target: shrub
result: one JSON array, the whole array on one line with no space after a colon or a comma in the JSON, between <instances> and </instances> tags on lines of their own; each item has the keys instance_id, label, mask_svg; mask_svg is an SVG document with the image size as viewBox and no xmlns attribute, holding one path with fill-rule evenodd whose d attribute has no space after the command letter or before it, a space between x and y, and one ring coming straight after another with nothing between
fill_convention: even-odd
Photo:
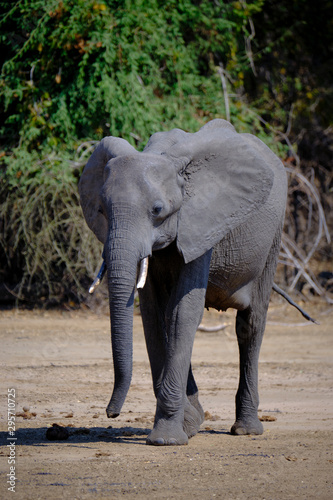
<instances>
[{"instance_id":1,"label":"shrub","mask_svg":"<svg viewBox=\"0 0 333 500\"><path fill-rule=\"evenodd\" d=\"M28 304L43 303L51 304L66 301L78 303L84 294L83 286L87 284L87 276L92 276L101 258L100 246L86 225L82 216L77 188L77 181L72 168L52 153L41 161L37 153L28 153L22 149L16 149L11 157L6 157L7 165L6 180L2 179L1 187L6 187L6 194L1 190L3 196L0 207L1 216L0 220L1 274L1 281L7 282L7 288L14 296Z\"/></svg>"}]
</instances>

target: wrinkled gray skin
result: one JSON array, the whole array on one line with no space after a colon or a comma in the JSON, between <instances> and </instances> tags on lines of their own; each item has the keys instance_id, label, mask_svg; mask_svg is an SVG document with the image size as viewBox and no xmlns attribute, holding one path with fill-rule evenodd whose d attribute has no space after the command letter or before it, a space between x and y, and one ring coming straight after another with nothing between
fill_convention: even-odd
<instances>
[{"instance_id":1,"label":"wrinkled gray skin","mask_svg":"<svg viewBox=\"0 0 333 500\"><path fill-rule=\"evenodd\" d=\"M115 378L113 393L106 413L111 418L119 414L130 385L132 370L132 342L133 302L138 266L142 259L149 255L149 268L146 284L139 292L142 317L157 404L154 427L147 439L148 444L163 445L186 444L189 438L197 433L203 420L203 411L198 399L198 391L191 369L191 356L195 333L203 315L204 306L224 310L231 307L237 309L236 329L240 356L240 374L236 402L236 420L230 431L234 434L261 434L264 430L258 418L258 358L266 321L266 316L279 250L286 201L287 185L284 167L276 156L257 138L248 134L238 134L230 124L223 120L213 120L193 135L177 129L152 135L143 152L138 152L124 140L112 137L104 138L93 153L84 170L79 186L82 208L88 224L103 244L108 276L112 343Z\"/></svg>"}]
</instances>

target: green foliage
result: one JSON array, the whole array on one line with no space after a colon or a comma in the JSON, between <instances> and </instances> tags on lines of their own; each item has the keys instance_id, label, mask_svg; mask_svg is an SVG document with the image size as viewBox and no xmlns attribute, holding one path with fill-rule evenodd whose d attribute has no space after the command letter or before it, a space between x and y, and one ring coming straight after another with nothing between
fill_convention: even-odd
<instances>
[{"instance_id":1,"label":"green foliage","mask_svg":"<svg viewBox=\"0 0 333 500\"><path fill-rule=\"evenodd\" d=\"M180 126L193 130L209 118L224 114L223 91L215 68L222 61L234 79L243 67L246 59L243 38L247 33L247 23L250 16L261 8L263 1L259 0L247 6L241 2L220 2L184 0L175 1L139 0L98 2L94 0L34 1L25 2L21 0L17 2L2 20L0 26L3 30L2 41L9 56L2 68L1 100L5 110L2 132L6 137L6 145L10 146L20 139L29 150L45 144L54 147L64 141L68 143L78 138L91 138L98 139L107 134L129 138L138 137L139 147L154 131Z\"/></svg>"}]
</instances>

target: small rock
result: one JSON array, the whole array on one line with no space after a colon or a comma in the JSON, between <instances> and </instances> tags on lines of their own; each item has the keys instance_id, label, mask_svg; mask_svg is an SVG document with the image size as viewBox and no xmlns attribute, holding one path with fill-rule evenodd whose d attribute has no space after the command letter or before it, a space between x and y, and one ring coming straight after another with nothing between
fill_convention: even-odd
<instances>
[{"instance_id":1,"label":"small rock","mask_svg":"<svg viewBox=\"0 0 333 500\"><path fill-rule=\"evenodd\" d=\"M36 417L37 413L35 412L25 411L21 411L23 412L17 412L16 415L18 417L22 417L24 419L31 419L32 417Z\"/></svg>"},{"instance_id":2,"label":"small rock","mask_svg":"<svg viewBox=\"0 0 333 500\"><path fill-rule=\"evenodd\" d=\"M267 415L263 415L258 419L262 422L272 422L277 420L277 418L273 416Z\"/></svg>"},{"instance_id":3,"label":"small rock","mask_svg":"<svg viewBox=\"0 0 333 500\"><path fill-rule=\"evenodd\" d=\"M211 412L206 411L205 412L204 416L205 420L214 421L218 420L221 418L217 415L213 415L209 413Z\"/></svg>"},{"instance_id":4,"label":"small rock","mask_svg":"<svg viewBox=\"0 0 333 500\"><path fill-rule=\"evenodd\" d=\"M69 436L69 433L67 429L53 422L52 427L51 427L47 429L46 434L46 438L51 441L62 440L67 440Z\"/></svg>"}]
</instances>

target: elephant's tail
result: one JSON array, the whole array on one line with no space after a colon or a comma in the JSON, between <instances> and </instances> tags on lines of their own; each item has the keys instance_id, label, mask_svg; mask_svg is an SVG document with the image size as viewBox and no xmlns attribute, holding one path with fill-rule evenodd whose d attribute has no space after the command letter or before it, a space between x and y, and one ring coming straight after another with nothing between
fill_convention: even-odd
<instances>
[{"instance_id":1,"label":"elephant's tail","mask_svg":"<svg viewBox=\"0 0 333 500\"><path fill-rule=\"evenodd\" d=\"M309 316L309 314L304 311L297 303L293 301L289 295L277 285L274 282L272 287L274 291L275 291L283 297L293 306L300 311L304 318L316 324L319 324L319 322Z\"/></svg>"}]
</instances>

